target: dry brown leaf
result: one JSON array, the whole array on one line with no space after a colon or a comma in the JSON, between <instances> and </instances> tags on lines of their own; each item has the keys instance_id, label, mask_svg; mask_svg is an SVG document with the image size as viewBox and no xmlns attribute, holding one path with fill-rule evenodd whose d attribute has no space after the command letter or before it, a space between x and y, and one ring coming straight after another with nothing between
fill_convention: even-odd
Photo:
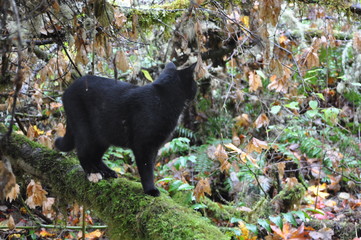
<instances>
[{"instance_id":1,"label":"dry brown leaf","mask_svg":"<svg viewBox=\"0 0 361 240\"><path fill-rule=\"evenodd\" d=\"M286 164L285 162L279 162L278 164L277 162L277 167L279 175L279 179L281 180L283 179L285 170Z\"/></svg>"},{"instance_id":2,"label":"dry brown leaf","mask_svg":"<svg viewBox=\"0 0 361 240\"><path fill-rule=\"evenodd\" d=\"M254 158L249 154L245 152L243 152L239 155L239 159L244 163L248 162L247 161L247 160L251 161L254 166L258 168L259 168L259 165L257 164L257 160Z\"/></svg>"},{"instance_id":3,"label":"dry brown leaf","mask_svg":"<svg viewBox=\"0 0 361 240\"><path fill-rule=\"evenodd\" d=\"M279 77L278 78L276 74L270 77L270 84L266 87L270 90L274 90L277 92L287 93L288 91L289 85L289 81L291 77L291 73L290 66L287 67L283 67L283 76Z\"/></svg>"},{"instance_id":4,"label":"dry brown leaf","mask_svg":"<svg viewBox=\"0 0 361 240\"><path fill-rule=\"evenodd\" d=\"M232 142L235 146L239 146L241 143L241 141L238 135L236 133L234 134L233 134L232 138Z\"/></svg>"},{"instance_id":5,"label":"dry brown leaf","mask_svg":"<svg viewBox=\"0 0 361 240\"><path fill-rule=\"evenodd\" d=\"M264 114L259 115L255 122L254 121L254 126L257 128L261 128L262 126L266 127L268 126L270 121L266 115L267 114L262 113Z\"/></svg>"},{"instance_id":6,"label":"dry brown leaf","mask_svg":"<svg viewBox=\"0 0 361 240\"><path fill-rule=\"evenodd\" d=\"M64 136L66 132L66 129L62 123L60 123L53 129L56 130L56 135L59 136Z\"/></svg>"},{"instance_id":7,"label":"dry brown leaf","mask_svg":"<svg viewBox=\"0 0 361 240\"><path fill-rule=\"evenodd\" d=\"M234 124L239 127L244 127L246 128L250 126L251 124L251 120L249 119L249 115L247 114L241 114L241 115L235 118L236 123Z\"/></svg>"},{"instance_id":8,"label":"dry brown leaf","mask_svg":"<svg viewBox=\"0 0 361 240\"><path fill-rule=\"evenodd\" d=\"M222 163L223 163L223 162L228 160L228 155L224 148L221 144L218 144L218 145L215 152L214 151L214 156L215 154L216 159Z\"/></svg>"},{"instance_id":9,"label":"dry brown leaf","mask_svg":"<svg viewBox=\"0 0 361 240\"><path fill-rule=\"evenodd\" d=\"M261 78L258 74L253 71L252 71L250 72L249 73L249 83L250 89L249 87L250 92L256 91L258 89L262 87L262 83Z\"/></svg>"},{"instance_id":10,"label":"dry brown leaf","mask_svg":"<svg viewBox=\"0 0 361 240\"><path fill-rule=\"evenodd\" d=\"M122 28L125 24L127 20L126 16L121 12L120 13L119 8L115 8L114 10L115 24L118 28Z\"/></svg>"},{"instance_id":11,"label":"dry brown leaf","mask_svg":"<svg viewBox=\"0 0 361 240\"><path fill-rule=\"evenodd\" d=\"M126 72L129 68L129 64L127 58L124 53L124 52L120 50L116 52L114 62L115 60L116 67L122 71L122 72Z\"/></svg>"},{"instance_id":12,"label":"dry brown leaf","mask_svg":"<svg viewBox=\"0 0 361 240\"><path fill-rule=\"evenodd\" d=\"M11 230L14 230L16 227L15 222L12 216L13 215L10 215L7 223L7 227Z\"/></svg>"},{"instance_id":13,"label":"dry brown leaf","mask_svg":"<svg viewBox=\"0 0 361 240\"><path fill-rule=\"evenodd\" d=\"M77 53L75 58L75 62L77 63L81 63L86 66L89 61L85 47L82 45L81 44L80 48L77 49Z\"/></svg>"},{"instance_id":14,"label":"dry brown leaf","mask_svg":"<svg viewBox=\"0 0 361 240\"><path fill-rule=\"evenodd\" d=\"M44 146L45 146L50 149L53 149L53 143L50 137L43 135L41 135L40 137L39 135L38 142Z\"/></svg>"},{"instance_id":15,"label":"dry brown leaf","mask_svg":"<svg viewBox=\"0 0 361 240\"><path fill-rule=\"evenodd\" d=\"M228 155L224 148L220 143L217 147L215 152L214 153L214 154L216 158L220 163L221 164L220 168L222 172L227 171L230 169L231 165L228 161Z\"/></svg>"},{"instance_id":16,"label":"dry brown leaf","mask_svg":"<svg viewBox=\"0 0 361 240\"><path fill-rule=\"evenodd\" d=\"M284 68L279 60L276 59L272 59L270 62L269 68L270 68L272 74L276 75L278 78L282 78L284 75Z\"/></svg>"},{"instance_id":17,"label":"dry brown leaf","mask_svg":"<svg viewBox=\"0 0 361 240\"><path fill-rule=\"evenodd\" d=\"M275 233L283 239L288 240L309 240L310 238L309 236L309 232L306 232L304 228L304 223L300 224L302 225L297 229L293 228L290 223L286 222L283 226L283 228L282 230L278 227L274 225L270 225L270 226Z\"/></svg>"},{"instance_id":18,"label":"dry brown leaf","mask_svg":"<svg viewBox=\"0 0 361 240\"><path fill-rule=\"evenodd\" d=\"M309 234L312 239L317 240L330 240L334 239L331 237L334 235L334 231L332 229L325 227L317 231L311 231Z\"/></svg>"},{"instance_id":19,"label":"dry brown leaf","mask_svg":"<svg viewBox=\"0 0 361 240\"><path fill-rule=\"evenodd\" d=\"M14 198L15 200L19 192L19 187L16 183L16 179L15 176L12 171L10 163L7 161L0 160L0 200L5 198L9 200L11 202Z\"/></svg>"},{"instance_id":20,"label":"dry brown leaf","mask_svg":"<svg viewBox=\"0 0 361 240\"><path fill-rule=\"evenodd\" d=\"M298 185L298 179L295 177L290 177L292 178L287 178L286 181L286 186L290 189L292 189L297 183Z\"/></svg>"},{"instance_id":21,"label":"dry brown leaf","mask_svg":"<svg viewBox=\"0 0 361 240\"><path fill-rule=\"evenodd\" d=\"M355 32L353 38L353 48L359 53L361 53L361 33L359 32Z\"/></svg>"},{"instance_id":22,"label":"dry brown leaf","mask_svg":"<svg viewBox=\"0 0 361 240\"><path fill-rule=\"evenodd\" d=\"M263 141L260 140L254 137L253 137L246 147L246 152L249 153L256 152L261 153L263 149L268 149L268 145L267 142Z\"/></svg>"},{"instance_id":23,"label":"dry brown leaf","mask_svg":"<svg viewBox=\"0 0 361 240\"><path fill-rule=\"evenodd\" d=\"M342 176L343 175L336 175L338 176L330 175L329 174L330 181L331 179L331 184L328 185L328 189L334 191L335 193L339 192L341 188L340 183Z\"/></svg>"},{"instance_id":24,"label":"dry brown leaf","mask_svg":"<svg viewBox=\"0 0 361 240\"><path fill-rule=\"evenodd\" d=\"M258 0L259 4L260 18L261 18L263 22L270 23L274 26L276 26L281 10L281 5L283 1L281 0Z\"/></svg>"},{"instance_id":25,"label":"dry brown leaf","mask_svg":"<svg viewBox=\"0 0 361 240\"><path fill-rule=\"evenodd\" d=\"M55 198L51 197L48 198L43 202L42 207L43 214L49 217L54 213L56 212L54 211L53 211L52 207L55 202Z\"/></svg>"},{"instance_id":26,"label":"dry brown leaf","mask_svg":"<svg viewBox=\"0 0 361 240\"><path fill-rule=\"evenodd\" d=\"M205 195L206 192L209 195L211 195L211 191L209 179L207 178L203 179L200 179L196 186L194 190L194 195L196 199L197 202L199 202Z\"/></svg>"},{"instance_id":27,"label":"dry brown leaf","mask_svg":"<svg viewBox=\"0 0 361 240\"><path fill-rule=\"evenodd\" d=\"M207 69L205 65L202 60L201 56L199 53L197 60L197 64L194 71L196 74L196 79L200 79L206 76L208 73Z\"/></svg>"},{"instance_id":28,"label":"dry brown leaf","mask_svg":"<svg viewBox=\"0 0 361 240\"><path fill-rule=\"evenodd\" d=\"M11 188L11 190L7 193L6 198L7 201L11 202L17 198L20 192L20 186L17 184L15 184L15 186Z\"/></svg>"},{"instance_id":29,"label":"dry brown leaf","mask_svg":"<svg viewBox=\"0 0 361 240\"><path fill-rule=\"evenodd\" d=\"M30 208L35 209L36 206L42 206L43 202L47 200L46 196L47 192L44 190L39 182L36 183L34 180L31 180L27 187L26 194L27 192L27 197L28 197L25 202Z\"/></svg>"}]
</instances>

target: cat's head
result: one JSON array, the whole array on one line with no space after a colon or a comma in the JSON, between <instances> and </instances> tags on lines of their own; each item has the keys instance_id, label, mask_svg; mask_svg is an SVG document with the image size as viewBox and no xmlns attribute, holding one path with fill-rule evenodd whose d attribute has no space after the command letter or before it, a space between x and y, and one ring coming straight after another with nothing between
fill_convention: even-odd
<instances>
[{"instance_id":1,"label":"cat's head","mask_svg":"<svg viewBox=\"0 0 361 240\"><path fill-rule=\"evenodd\" d=\"M187 100L193 100L197 92L197 84L194 79L194 70L196 66L196 62L188 67L178 70L177 71L176 65L172 62L168 62L164 69L158 78L154 83L154 85L158 85L162 89L170 87L174 87L179 88L184 93Z\"/></svg>"},{"instance_id":2,"label":"cat's head","mask_svg":"<svg viewBox=\"0 0 361 240\"><path fill-rule=\"evenodd\" d=\"M179 78L187 85L187 98L188 100L192 100L195 98L197 91L197 84L195 80L194 79L194 71L196 67L197 63L194 63L188 67L185 68L180 70L177 70Z\"/></svg>"}]
</instances>

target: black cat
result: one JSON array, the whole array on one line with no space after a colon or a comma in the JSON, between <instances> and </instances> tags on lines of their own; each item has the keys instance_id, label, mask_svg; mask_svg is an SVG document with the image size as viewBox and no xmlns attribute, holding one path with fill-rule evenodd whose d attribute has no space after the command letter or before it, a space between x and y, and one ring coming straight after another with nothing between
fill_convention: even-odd
<instances>
[{"instance_id":1,"label":"black cat","mask_svg":"<svg viewBox=\"0 0 361 240\"><path fill-rule=\"evenodd\" d=\"M81 165L87 174L99 173L105 178L116 178L117 174L102 162L102 157L105 151L112 145L129 148L133 151L141 178L141 182L145 193L154 196L159 196L159 190L155 187L153 169L158 150L167 139L176 126L179 117L187 101L194 99L197 89L196 83L193 78L195 64L182 70L177 70L173 62L167 64L165 68L157 80L150 84L143 86L137 86L107 78L92 76L85 76L78 79L64 92L63 103L67 118L66 136L55 139L55 145L58 150L67 152L76 148L78 157Z\"/></svg>"}]
</instances>

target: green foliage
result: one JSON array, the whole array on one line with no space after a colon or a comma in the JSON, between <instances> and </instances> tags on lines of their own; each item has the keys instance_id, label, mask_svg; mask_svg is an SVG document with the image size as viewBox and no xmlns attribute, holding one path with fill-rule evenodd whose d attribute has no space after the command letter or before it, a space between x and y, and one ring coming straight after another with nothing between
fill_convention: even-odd
<instances>
[{"instance_id":1,"label":"green foliage","mask_svg":"<svg viewBox=\"0 0 361 240\"><path fill-rule=\"evenodd\" d=\"M178 125L175 130L178 134L180 136L185 137L191 139L196 139L197 137L196 133L191 130L180 125Z\"/></svg>"},{"instance_id":2,"label":"green foliage","mask_svg":"<svg viewBox=\"0 0 361 240\"><path fill-rule=\"evenodd\" d=\"M171 155L172 154L183 154L189 151L190 149L190 139L183 137L178 137L180 138L176 138L172 139L172 141L164 145L160 150L161 156L166 157Z\"/></svg>"},{"instance_id":3,"label":"green foliage","mask_svg":"<svg viewBox=\"0 0 361 240\"><path fill-rule=\"evenodd\" d=\"M135 159L133 153L130 149L124 149L120 147L111 146L103 156L103 160L106 162L109 167L123 173L124 171L124 164L128 164L130 165L134 163Z\"/></svg>"}]
</instances>

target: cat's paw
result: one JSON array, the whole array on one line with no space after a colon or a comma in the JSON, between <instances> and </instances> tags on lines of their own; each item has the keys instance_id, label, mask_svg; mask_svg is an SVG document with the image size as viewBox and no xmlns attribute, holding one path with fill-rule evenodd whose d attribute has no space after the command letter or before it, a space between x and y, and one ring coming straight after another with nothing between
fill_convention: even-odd
<instances>
[{"instance_id":1,"label":"cat's paw","mask_svg":"<svg viewBox=\"0 0 361 240\"><path fill-rule=\"evenodd\" d=\"M156 188L154 189L150 189L152 190L145 191L145 194L150 195L154 197L156 197L160 196L160 191Z\"/></svg>"},{"instance_id":2,"label":"cat's paw","mask_svg":"<svg viewBox=\"0 0 361 240\"><path fill-rule=\"evenodd\" d=\"M88 180L91 182L97 183L98 182L103 179L102 175L99 173L91 173L87 175Z\"/></svg>"}]
</instances>

